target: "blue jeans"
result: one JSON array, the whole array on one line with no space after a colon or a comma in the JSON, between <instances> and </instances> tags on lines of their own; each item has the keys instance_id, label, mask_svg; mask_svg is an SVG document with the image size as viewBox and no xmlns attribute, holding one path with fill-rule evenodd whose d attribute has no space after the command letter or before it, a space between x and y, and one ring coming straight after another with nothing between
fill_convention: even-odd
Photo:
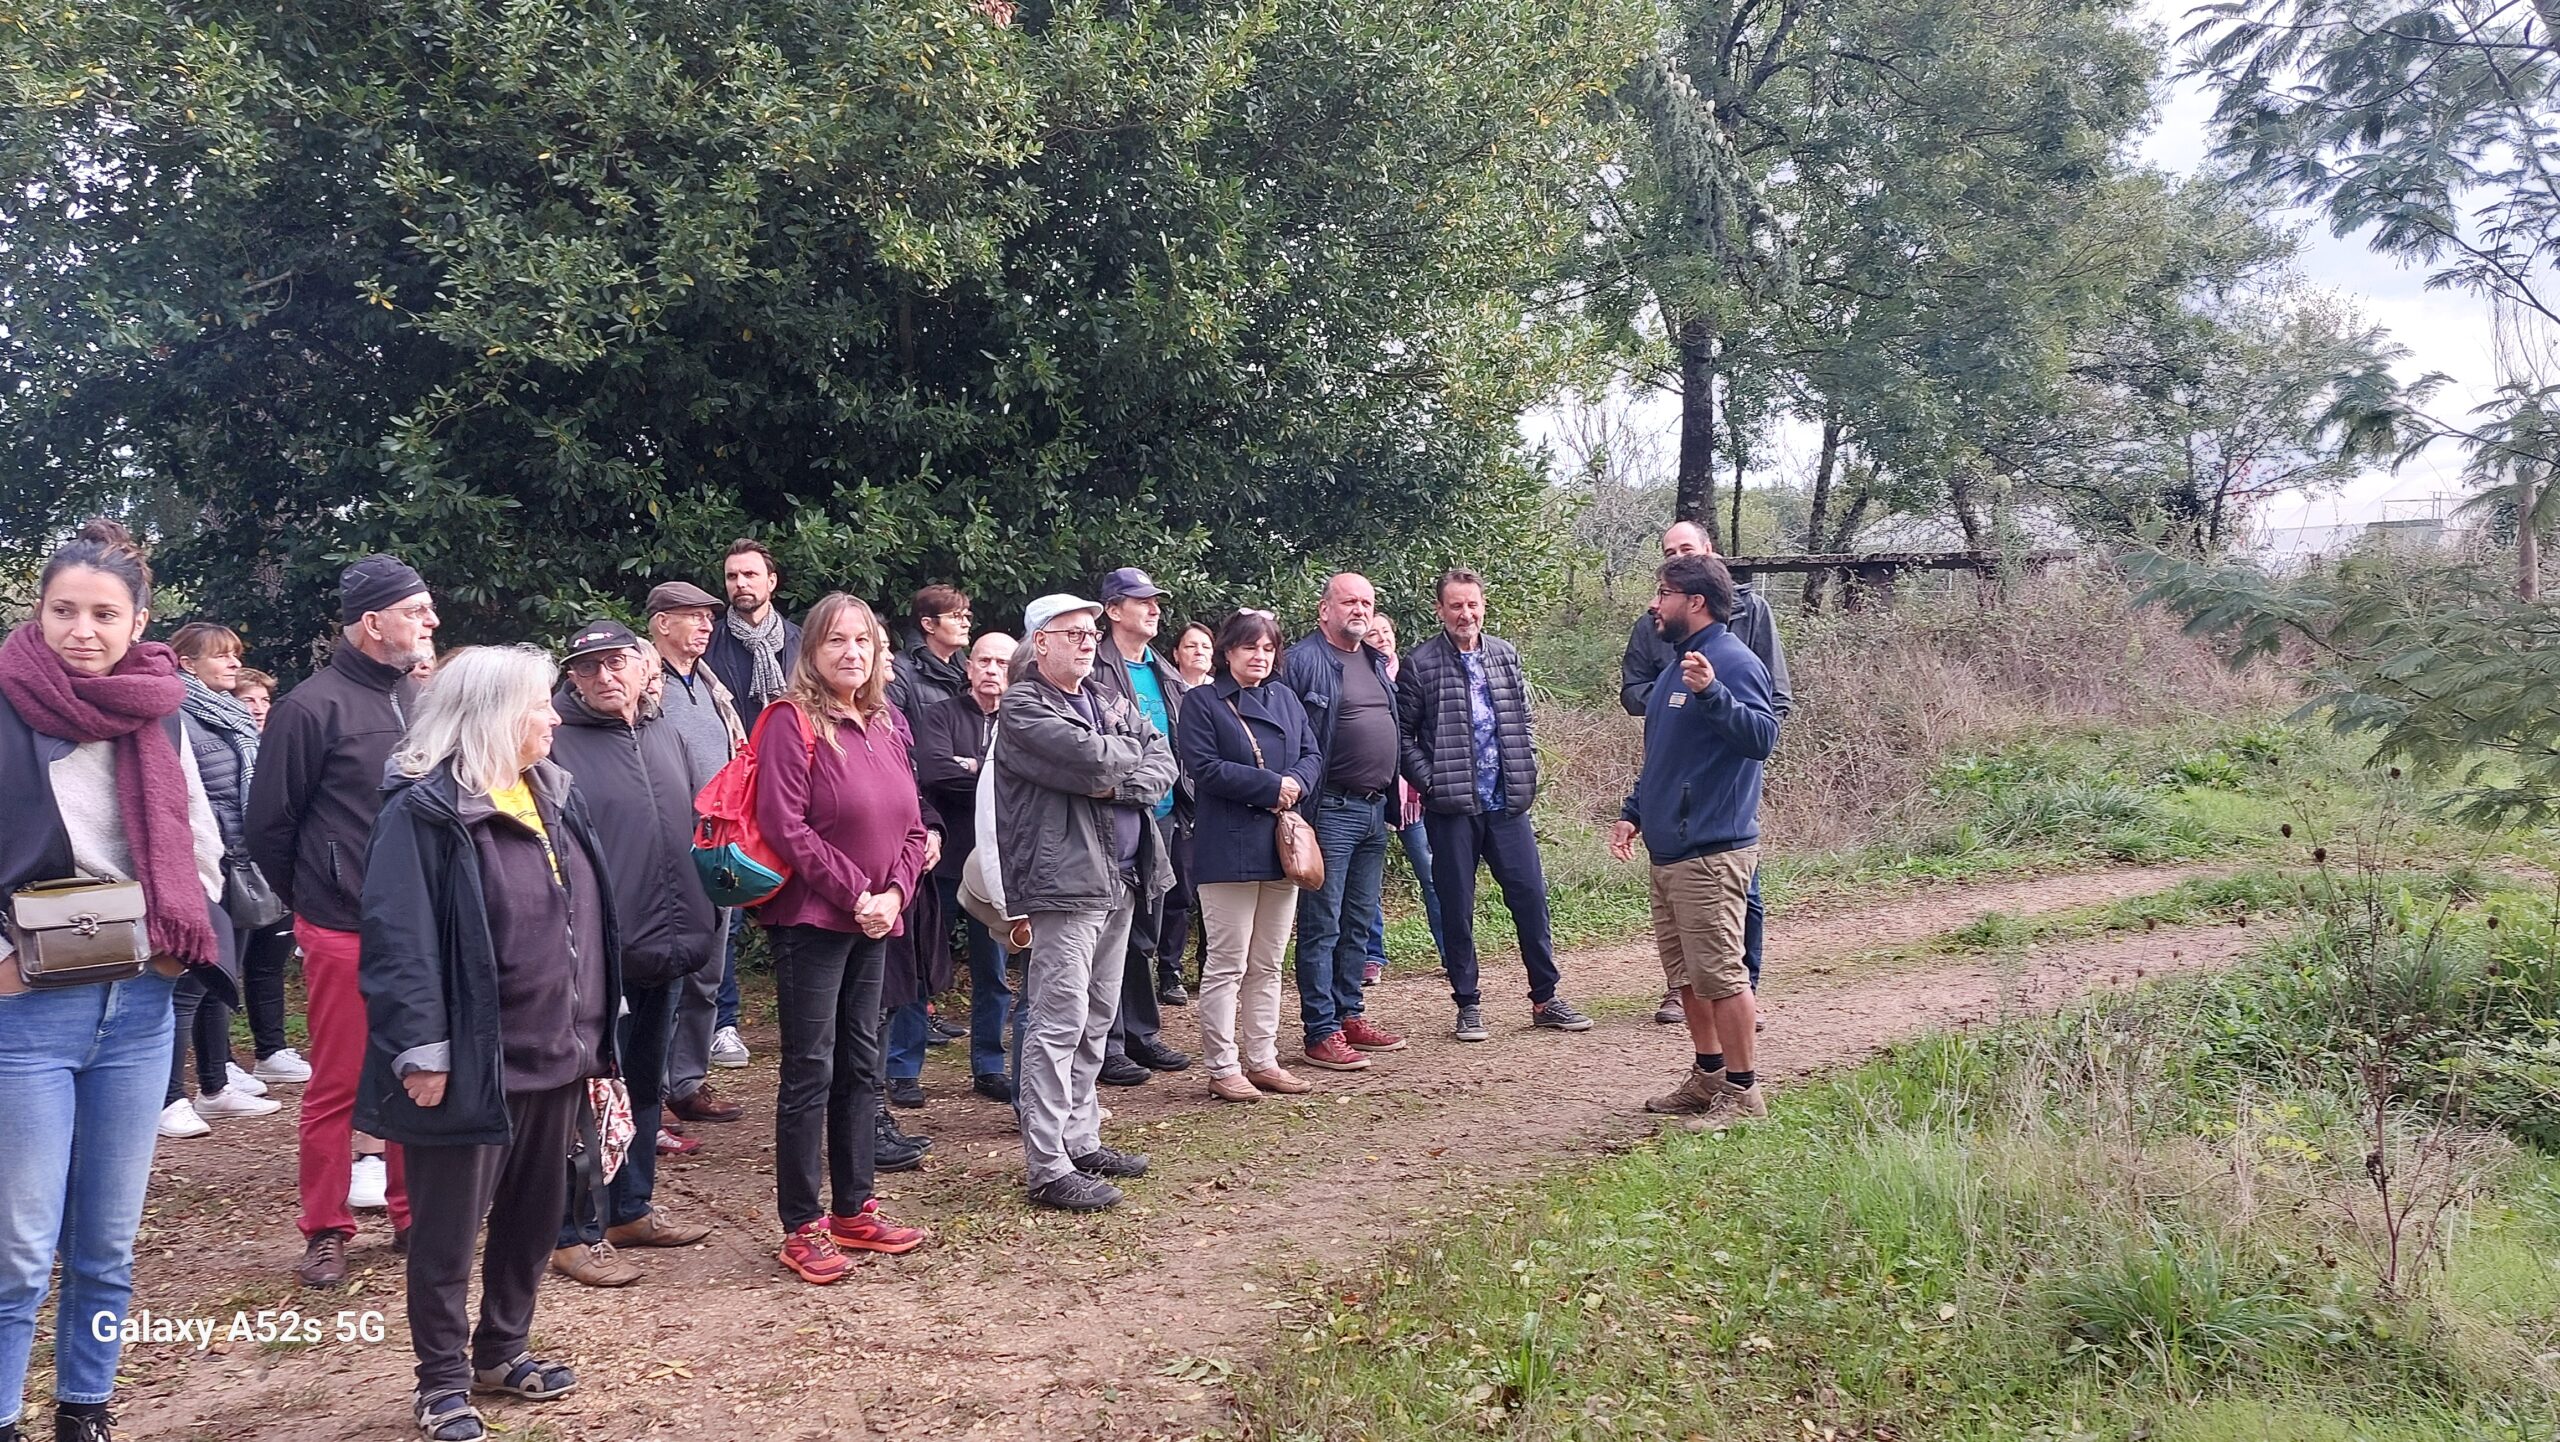
<instances>
[{"instance_id":1,"label":"blue jeans","mask_svg":"<svg viewBox=\"0 0 2560 1442\"><path fill-rule=\"evenodd\" d=\"M1478 863L1491 870L1512 918L1528 976L1530 1001L1537 1005L1554 998L1560 975L1554 959L1546 890L1534 827L1525 813L1507 810L1488 814L1425 814L1434 854L1434 881L1439 891L1444 938L1443 961L1456 1005L1480 1005L1474 918Z\"/></svg>"},{"instance_id":2,"label":"blue jeans","mask_svg":"<svg viewBox=\"0 0 2560 1442\"><path fill-rule=\"evenodd\" d=\"M889 1010L884 1022L886 1055L885 1075L892 1080L920 1078L930 1035L930 1022L927 1001L917 1000Z\"/></svg>"},{"instance_id":3,"label":"blue jeans","mask_svg":"<svg viewBox=\"0 0 2560 1442\"><path fill-rule=\"evenodd\" d=\"M958 918L965 932L970 982L970 1060L973 1077L1006 1073L1006 1037L1014 1006L1003 947L986 927L962 908L958 898L959 879L955 876L938 878L946 915Z\"/></svg>"},{"instance_id":4,"label":"blue jeans","mask_svg":"<svg viewBox=\"0 0 2560 1442\"><path fill-rule=\"evenodd\" d=\"M1417 820L1413 825L1395 830L1395 834L1416 877L1425 913L1427 927L1436 951L1446 957L1439 902L1433 879L1433 859L1426 826ZM1382 906L1378 922L1370 930L1367 947L1368 959L1382 968L1386 963Z\"/></svg>"},{"instance_id":5,"label":"blue jeans","mask_svg":"<svg viewBox=\"0 0 2560 1442\"><path fill-rule=\"evenodd\" d=\"M735 908L722 964L723 974L716 1002L715 1027L737 1027L739 1018L740 1000L737 960L738 945L748 923L745 907Z\"/></svg>"},{"instance_id":6,"label":"blue jeans","mask_svg":"<svg viewBox=\"0 0 2560 1442\"><path fill-rule=\"evenodd\" d=\"M664 1073L679 991L684 984L681 980L650 987L625 989L629 1009L619 1017L618 1049L635 1128L625 1159L607 1188L608 1217L597 1221L594 1192L573 1166L570 1170L570 1194L557 1245L567 1247L601 1240L604 1228L637 1221L651 1212L657 1156L656 1145L663 1121Z\"/></svg>"},{"instance_id":7,"label":"blue jeans","mask_svg":"<svg viewBox=\"0 0 2560 1442\"><path fill-rule=\"evenodd\" d=\"M92 1328L102 1316L110 1327L126 1319L131 1296L133 1248L143 1207L174 1038L174 979L148 973L133 980L0 996L0 1213L0 1425L20 1418L36 1323L59 1251L63 1278L55 1332L55 1396L59 1402L99 1403L111 1400L121 1350L117 1339L99 1340Z\"/></svg>"},{"instance_id":8,"label":"blue jeans","mask_svg":"<svg viewBox=\"0 0 2560 1442\"><path fill-rule=\"evenodd\" d=\"M1383 800L1359 801L1328 791L1317 800L1312 820L1325 864L1325 884L1320 890L1301 892L1297 914L1296 973L1306 1046L1312 1047L1343 1029L1343 1023L1364 1013L1363 987L1368 934L1380 925L1381 891L1389 830Z\"/></svg>"}]
</instances>

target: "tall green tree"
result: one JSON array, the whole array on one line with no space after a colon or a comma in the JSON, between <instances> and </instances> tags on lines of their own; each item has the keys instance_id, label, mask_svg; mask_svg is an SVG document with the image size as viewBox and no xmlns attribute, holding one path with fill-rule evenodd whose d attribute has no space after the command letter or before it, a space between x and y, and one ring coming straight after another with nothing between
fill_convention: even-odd
<instances>
[{"instance_id":1,"label":"tall green tree","mask_svg":"<svg viewBox=\"0 0 2560 1442\"><path fill-rule=\"evenodd\" d=\"M314 633L337 557L381 545L409 553L448 599L459 636L516 635L709 567L728 536L755 530L777 545L797 601L834 586L891 596L926 578L961 578L997 603L1144 561L1202 608L1235 594L1292 596L1323 565L1357 562L1403 583L1458 555L1533 567L1537 486L1511 424L1559 356L1529 301L1581 224L1571 182L1596 164L1585 76L1621 72L1634 49L1603 4L1390 11L1333 0L963 6L955 0L535 0L499 8L430 0L285 6L108 0L31 12L0 30L0 497L7 540L28 547L91 505L160 519L170 568L195 600L274 646Z\"/></svg>"}]
</instances>

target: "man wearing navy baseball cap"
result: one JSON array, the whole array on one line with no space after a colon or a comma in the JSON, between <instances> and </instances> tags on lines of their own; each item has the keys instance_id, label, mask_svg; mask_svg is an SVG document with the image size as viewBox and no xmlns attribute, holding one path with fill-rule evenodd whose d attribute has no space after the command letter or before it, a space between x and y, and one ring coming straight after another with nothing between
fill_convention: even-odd
<instances>
[{"instance_id":1,"label":"man wearing navy baseball cap","mask_svg":"<svg viewBox=\"0 0 2560 1442\"><path fill-rule=\"evenodd\" d=\"M1188 1066L1191 1058L1161 1041L1161 1006L1188 1004L1178 973L1167 975L1178 963L1179 939L1188 935L1190 906L1188 875L1193 800L1187 782L1178 784L1154 809L1154 818L1169 850L1173 883L1153 905L1142 906L1131 928L1119 1010L1100 1080L1108 1085L1144 1085L1155 1071L1178 1071ZM1162 626L1165 592L1141 568L1124 567L1107 574L1100 589L1103 634L1091 683L1098 694L1126 698L1169 743L1186 689L1173 665L1150 649Z\"/></svg>"}]
</instances>

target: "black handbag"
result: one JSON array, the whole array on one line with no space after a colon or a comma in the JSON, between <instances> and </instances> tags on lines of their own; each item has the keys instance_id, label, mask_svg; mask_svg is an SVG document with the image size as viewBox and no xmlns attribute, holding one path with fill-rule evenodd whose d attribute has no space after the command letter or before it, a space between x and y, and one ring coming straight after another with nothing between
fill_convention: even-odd
<instances>
[{"instance_id":1,"label":"black handbag","mask_svg":"<svg viewBox=\"0 0 2560 1442\"><path fill-rule=\"evenodd\" d=\"M249 860L227 856L223 860L224 884L221 905L235 926L247 930L261 930L284 920L289 911L256 864Z\"/></svg>"}]
</instances>

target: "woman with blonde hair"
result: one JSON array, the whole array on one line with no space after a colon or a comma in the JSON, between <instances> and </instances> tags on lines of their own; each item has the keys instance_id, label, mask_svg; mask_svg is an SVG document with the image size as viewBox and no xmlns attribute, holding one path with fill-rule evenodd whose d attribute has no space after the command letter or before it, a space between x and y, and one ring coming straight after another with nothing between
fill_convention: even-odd
<instances>
[{"instance_id":1,"label":"woman with blonde hair","mask_svg":"<svg viewBox=\"0 0 2560 1442\"><path fill-rule=\"evenodd\" d=\"M777 1205L786 1238L778 1259L806 1282L830 1284L847 1271L846 1248L893 1254L914 1250L926 1233L888 1222L873 1195L879 1078L882 1074L881 1004L887 945L925 868L926 835L903 726L885 697L889 675L877 621L863 601L837 592L820 599L804 621L800 651L785 691L758 723L756 805L760 829L793 875L756 913L771 942L782 1057L775 1126Z\"/></svg>"},{"instance_id":2,"label":"woman with blonde hair","mask_svg":"<svg viewBox=\"0 0 2560 1442\"><path fill-rule=\"evenodd\" d=\"M572 1369L529 1353L534 1304L567 1200L569 1157L586 1111L588 1080L615 1073L612 1000L620 995L618 940L599 838L568 773L548 759L558 717L550 701L558 667L534 646L466 647L446 656L391 764L393 790L373 829L363 890L362 981L370 1038L354 1114L359 1129L405 1146L412 1222L407 1263L407 1312L418 1366L414 1419L429 1442L474 1442L487 1434L468 1394L493 1391L539 1401L565 1396L578 1384ZM467 1308L474 1249L485 1233L482 1300L476 1329Z\"/></svg>"}]
</instances>

